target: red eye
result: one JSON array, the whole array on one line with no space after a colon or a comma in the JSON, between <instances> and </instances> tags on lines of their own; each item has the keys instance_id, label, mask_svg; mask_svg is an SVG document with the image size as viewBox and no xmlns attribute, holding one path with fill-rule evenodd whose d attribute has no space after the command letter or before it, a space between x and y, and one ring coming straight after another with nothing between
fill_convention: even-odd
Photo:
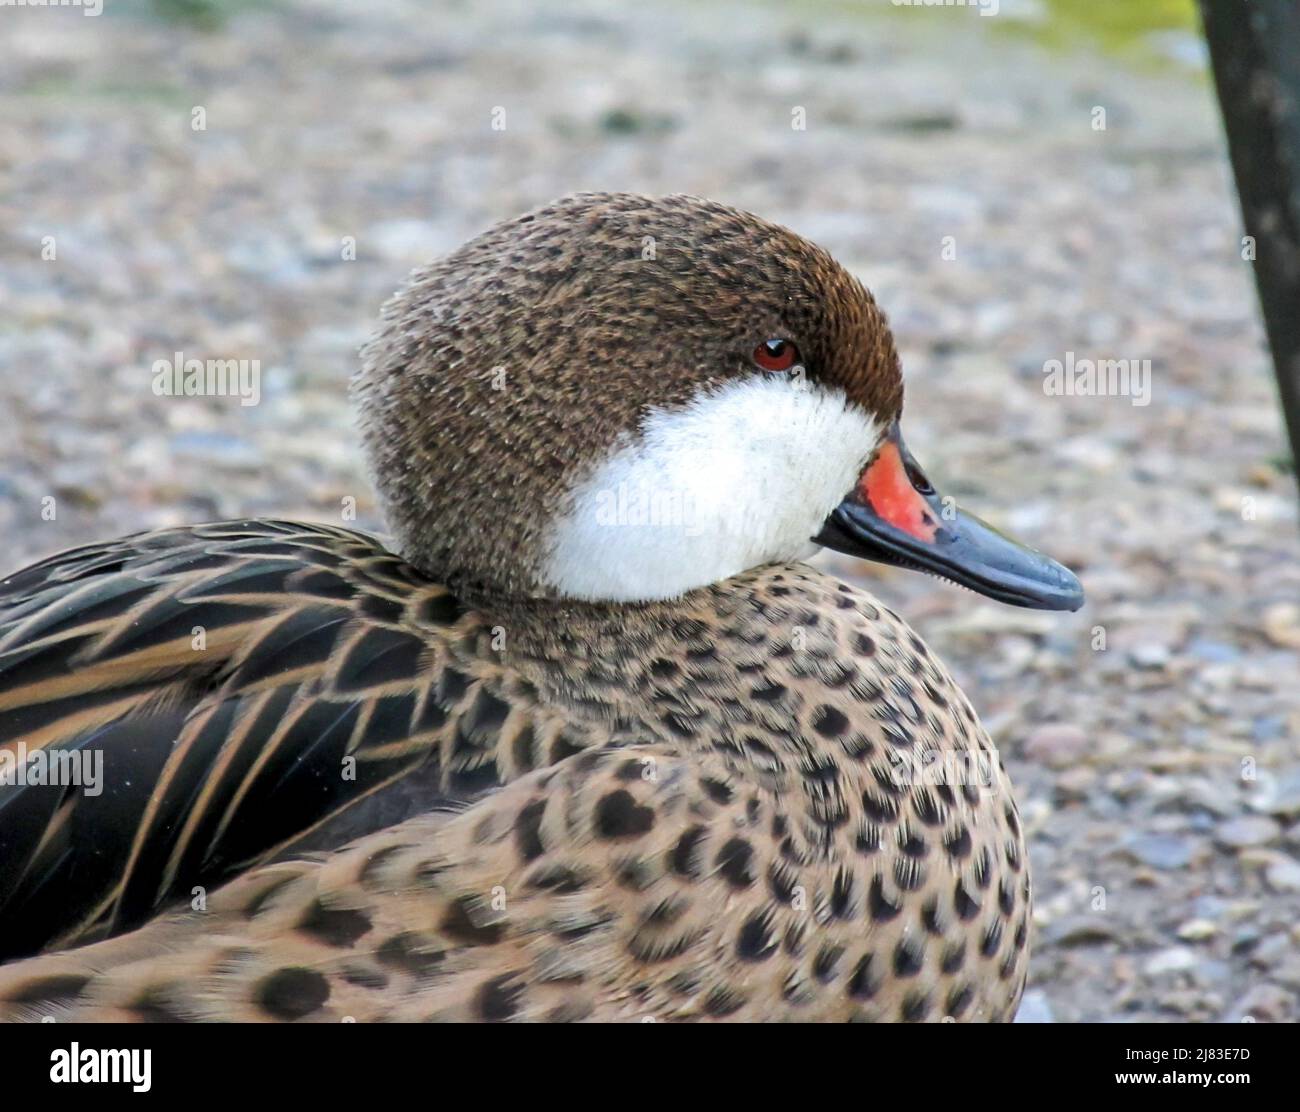
<instances>
[{"instance_id":1,"label":"red eye","mask_svg":"<svg viewBox=\"0 0 1300 1112\"><path fill-rule=\"evenodd\" d=\"M799 360L799 353L795 343L782 339L770 339L759 344L753 351L754 362L763 370L777 372L790 370Z\"/></svg>"}]
</instances>

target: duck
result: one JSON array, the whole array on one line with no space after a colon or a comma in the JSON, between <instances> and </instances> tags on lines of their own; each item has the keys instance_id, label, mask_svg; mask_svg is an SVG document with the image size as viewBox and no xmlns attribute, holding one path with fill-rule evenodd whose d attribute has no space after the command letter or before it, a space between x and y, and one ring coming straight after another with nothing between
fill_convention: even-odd
<instances>
[{"instance_id":1,"label":"duck","mask_svg":"<svg viewBox=\"0 0 1300 1112\"><path fill-rule=\"evenodd\" d=\"M968 699L921 637L875 596L805 562L822 549L939 576L1004 604L1077 610L1084 592L1069 569L997 531L937 492L901 438L902 366L886 317L864 285L826 251L780 225L700 196L580 192L496 225L419 271L386 304L351 387L365 455L390 536L386 540L337 524L243 519L147 532L56 554L0 582L0 828L0 1019L140 1021L1010 1021L1024 992L1032 898L1023 831L1004 765Z\"/></svg>"}]
</instances>

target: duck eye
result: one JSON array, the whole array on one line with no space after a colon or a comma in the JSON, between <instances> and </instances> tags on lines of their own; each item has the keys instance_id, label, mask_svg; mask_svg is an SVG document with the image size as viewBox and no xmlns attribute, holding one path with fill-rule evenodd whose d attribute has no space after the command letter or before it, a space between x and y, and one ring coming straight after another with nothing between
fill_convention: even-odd
<instances>
[{"instance_id":1,"label":"duck eye","mask_svg":"<svg viewBox=\"0 0 1300 1112\"><path fill-rule=\"evenodd\" d=\"M796 345L787 340L774 338L761 343L754 349L753 356L754 362L763 370L777 372L790 370L799 360L799 353Z\"/></svg>"}]
</instances>

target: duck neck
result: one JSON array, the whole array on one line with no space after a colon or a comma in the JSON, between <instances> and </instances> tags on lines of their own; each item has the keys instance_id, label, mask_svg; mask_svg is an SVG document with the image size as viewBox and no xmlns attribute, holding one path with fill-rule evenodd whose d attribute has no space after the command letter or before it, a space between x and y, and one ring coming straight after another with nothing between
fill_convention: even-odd
<instances>
[{"instance_id":1,"label":"duck neck","mask_svg":"<svg viewBox=\"0 0 1300 1112\"><path fill-rule=\"evenodd\" d=\"M668 665L655 663L667 654L689 604L686 599L647 603L603 603L541 597L521 598L481 588L460 589L464 600L489 618L503 662L535 686L545 701L571 708L584 716L611 723L625 719L644 720L652 711L656 676L662 680Z\"/></svg>"}]
</instances>

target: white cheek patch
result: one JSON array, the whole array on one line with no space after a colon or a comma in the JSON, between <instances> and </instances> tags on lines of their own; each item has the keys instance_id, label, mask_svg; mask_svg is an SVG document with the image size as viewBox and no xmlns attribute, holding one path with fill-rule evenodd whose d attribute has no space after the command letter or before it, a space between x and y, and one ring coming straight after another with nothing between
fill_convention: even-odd
<instances>
[{"instance_id":1,"label":"white cheek patch","mask_svg":"<svg viewBox=\"0 0 1300 1112\"><path fill-rule=\"evenodd\" d=\"M684 408L650 412L637 439L621 447L574 487L567 512L553 527L543 576L550 587L569 597L592 600L631 601L669 598L763 564L806 558L818 549L810 540L855 482L884 430L864 411L849 404L842 391L820 389L800 376L756 375L695 398Z\"/></svg>"}]
</instances>

